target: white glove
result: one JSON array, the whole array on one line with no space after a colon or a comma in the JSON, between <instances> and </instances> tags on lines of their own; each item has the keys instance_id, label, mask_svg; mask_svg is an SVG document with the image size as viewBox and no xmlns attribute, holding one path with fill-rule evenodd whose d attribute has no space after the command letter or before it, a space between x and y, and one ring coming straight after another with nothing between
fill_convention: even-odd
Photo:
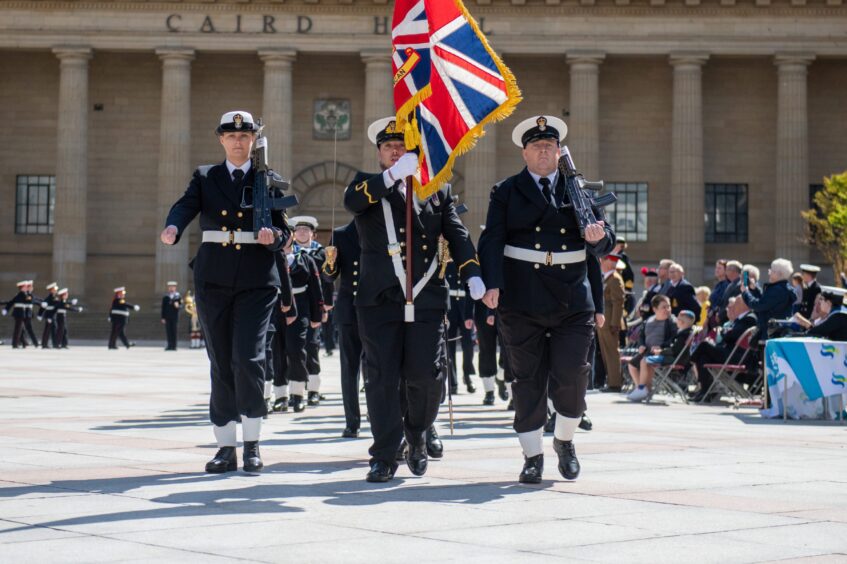
<instances>
[{"instance_id":1,"label":"white glove","mask_svg":"<svg viewBox=\"0 0 847 564\"><path fill-rule=\"evenodd\" d=\"M82 307L80 307L78 311L80 313L84 311L84 308Z\"/></svg>"},{"instance_id":2,"label":"white glove","mask_svg":"<svg viewBox=\"0 0 847 564\"><path fill-rule=\"evenodd\" d=\"M141 309L139 305L135 305L134 308L135 311L140 311L140 309Z\"/></svg>"},{"instance_id":3,"label":"white glove","mask_svg":"<svg viewBox=\"0 0 847 564\"><path fill-rule=\"evenodd\" d=\"M481 299L484 295L486 291L485 285L482 279L478 276L474 276L469 279L467 283L468 287L470 291L471 298L476 301Z\"/></svg>"},{"instance_id":4,"label":"white glove","mask_svg":"<svg viewBox=\"0 0 847 564\"><path fill-rule=\"evenodd\" d=\"M2 311L2 315L5 316L7 315L8 311L7 309L3 309Z\"/></svg>"},{"instance_id":5,"label":"white glove","mask_svg":"<svg viewBox=\"0 0 847 564\"><path fill-rule=\"evenodd\" d=\"M37 316L37 320L39 321L43 321L43 316ZM48 322L49 324L49 319Z\"/></svg>"},{"instance_id":6,"label":"white glove","mask_svg":"<svg viewBox=\"0 0 847 564\"><path fill-rule=\"evenodd\" d=\"M396 182L401 180L405 181L406 177L413 175L418 171L418 157L413 153L406 153L390 168L384 174L384 178L386 185L391 186Z\"/></svg>"}]
</instances>

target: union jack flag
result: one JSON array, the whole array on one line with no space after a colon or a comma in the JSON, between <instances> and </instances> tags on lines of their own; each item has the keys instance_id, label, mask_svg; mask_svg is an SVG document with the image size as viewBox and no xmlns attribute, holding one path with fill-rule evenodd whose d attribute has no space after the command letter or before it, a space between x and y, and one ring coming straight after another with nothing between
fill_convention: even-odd
<instances>
[{"instance_id":1,"label":"union jack flag","mask_svg":"<svg viewBox=\"0 0 847 564\"><path fill-rule=\"evenodd\" d=\"M394 93L398 127L405 127L407 149L419 148L421 169L420 186L415 187L419 198L428 198L450 179L455 158L473 148L487 123L504 119L510 115L521 98L515 77L489 45L484 35L460 0L396 0L392 31L394 79Z\"/></svg>"}]
</instances>

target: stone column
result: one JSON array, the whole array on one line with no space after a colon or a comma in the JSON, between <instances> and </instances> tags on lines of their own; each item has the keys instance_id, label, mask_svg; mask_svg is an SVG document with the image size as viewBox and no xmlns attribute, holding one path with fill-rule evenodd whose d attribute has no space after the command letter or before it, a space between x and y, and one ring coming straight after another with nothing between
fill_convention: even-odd
<instances>
[{"instance_id":1,"label":"stone column","mask_svg":"<svg viewBox=\"0 0 847 564\"><path fill-rule=\"evenodd\" d=\"M568 55L567 61L570 67L570 116L568 120L569 131L565 142L569 147L579 171L589 180L596 180L600 178L599 155L599 67L605 56L602 52L575 52Z\"/></svg>"},{"instance_id":2,"label":"stone column","mask_svg":"<svg viewBox=\"0 0 847 564\"><path fill-rule=\"evenodd\" d=\"M684 266L691 281L698 282L704 280L704 211L705 195L703 166L702 69L709 55L697 53L671 54L670 62L673 67L673 114L672 119L670 257Z\"/></svg>"},{"instance_id":3,"label":"stone column","mask_svg":"<svg viewBox=\"0 0 847 564\"><path fill-rule=\"evenodd\" d=\"M809 208L808 196L809 190L807 81L807 70L815 56L804 54L778 54L774 60L778 68L777 151L776 189L774 211L774 256L791 260L796 266L809 260L809 248L802 241L805 226L799 211Z\"/></svg>"},{"instance_id":4,"label":"stone column","mask_svg":"<svg viewBox=\"0 0 847 564\"><path fill-rule=\"evenodd\" d=\"M160 120L160 141L158 167L156 251L155 262L155 283L154 294L158 295L165 290L165 283L170 280L176 280L183 292L188 286L189 246L186 232L177 245L167 246L158 241L158 232L162 228L171 206L184 192L192 171L190 159L191 143L191 62L195 56L192 49L169 48L155 50L162 62L162 90Z\"/></svg>"},{"instance_id":5,"label":"stone column","mask_svg":"<svg viewBox=\"0 0 847 564\"><path fill-rule=\"evenodd\" d=\"M363 130L361 134L363 142L362 168L366 171L377 171L376 149L367 138L367 129L374 120L394 114L392 65L390 52L385 49L361 51L361 56L365 66L365 106Z\"/></svg>"},{"instance_id":6,"label":"stone column","mask_svg":"<svg viewBox=\"0 0 847 564\"><path fill-rule=\"evenodd\" d=\"M74 295L85 296L85 268L87 256L88 120L88 71L93 49L85 46L66 47L55 47L53 51L60 61L59 99L57 133L56 194L53 241L53 277L62 285L70 288Z\"/></svg>"},{"instance_id":7,"label":"stone column","mask_svg":"<svg viewBox=\"0 0 847 564\"><path fill-rule=\"evenodd\" d=\"M264 63L264 82L262 116L266 129L265 133L268 138L269 148L268 160L271 167L284 177L290 179L296 174L293 163L293 83L292 79L293 63L296 57L296 51L292 49L265 49L258 52L260 58Z\"/></svg>"},{"instance_id":8,"label":"stone column","mask_svg":"<svg viewBox=\"0 0 847 564\"><path fill-rule=\"evenodd\" d=\"M463 157L464 163L464 200L470 209L461 219L471 233L474 243L478 242L481 231L480 226L486 223L487 214L492 187L500 180L497 175L497 137L498 125L490 124L485 127L485 134L473 149Z\"/></svg>"}]
</instances>

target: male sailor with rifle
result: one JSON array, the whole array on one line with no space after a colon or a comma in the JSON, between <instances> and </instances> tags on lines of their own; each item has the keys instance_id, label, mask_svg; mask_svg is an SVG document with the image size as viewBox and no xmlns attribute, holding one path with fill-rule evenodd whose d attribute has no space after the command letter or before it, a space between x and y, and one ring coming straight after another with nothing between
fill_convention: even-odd
<instances>
[{"instance_id":1,"label":"male sailor with rifle","mask_svg":"<svg viewBox=\"0 0 847 564\"><path fill-rule=\"evenodd\" d=\"M361 256L358 289L354 299L365 361L366 395L373 439L367 482L385 482L392 479L397 467L395 457L404 435L409 445L404 457L413 475L422 476L427 470L426 432L436 419L441 397L441 347L444 328L443 320L449 301L448 286L436 275L439 234L446 238L461 276L477 300L484 292L477 256L467 230L458 218L449 186L443 187L427 200L420 201L407 181L418 169L418 156L406 152L403 134L396 126L395 118L384 118L372 124L368 131L370 140L375 144L382 172L375 174L359 173L345 191L344 206L354 215L361 246ZM407 254L411 260L413 268L407 269ZM413 212L407 216L407 206L410 202ZM405 394L405 401L401 402L401 385Z\"/></svg>"},{"instance_id":2,"label":"male sailor with rifle","mask_svg":"<svg viewBox=\"0 0 847 564\"><path fill-rule=\"evenodd\" d=\"M199 215L203 241L192 264L195 278L196 303L211 365L210 415L219 449L215 457L206 464L206 472L219 473L236 470L236 422L242 422L244 471L260 471L263 465L258 447L262 418L267 412L264 398L265 340L280 281L274 255L290 236L283 209L295 203L288 198L276 197L288 186L266 166L267 141L261 134L261 123L255 123L251 114L242 110L223 114L216 132L226 155L224 163L197 167L184 194L171 209L161 235L162 242L169 245L177 243L195 216Z\"/></svg>"},{"instance_id":3,"label":"male sailor with rifle","mask_svg":"<svg viewBox=\"0 0 847 564\"><path fill-rule=\"evenodd\" d=\"M566 479L575 480L580 470L573 444L574 433L586 408L585 396L590 370L589 350L595 323L603 323L602 314L597 313L588 272L589 255L604 256L611 252L615 242L614 231L605 222L600 208L615 198L593 199L587 191L601 186L586 183L574 168L567 147L559 146L567 131L565 123L558 118L542 115L523 121L513 131L513 141L521 148L526 167L518 174L506 179L492 189L486 225L479 244L484 280L488 289L483 300L488 307L497 310L499 328L515 380L512 385L515 410L514 428L518 435L526 461L518 481L525 483L540 483L543 469L543 429L547 416L548 393L556 411L554 447L559 459L559 471Z\"/></svg>"}]
</instances>

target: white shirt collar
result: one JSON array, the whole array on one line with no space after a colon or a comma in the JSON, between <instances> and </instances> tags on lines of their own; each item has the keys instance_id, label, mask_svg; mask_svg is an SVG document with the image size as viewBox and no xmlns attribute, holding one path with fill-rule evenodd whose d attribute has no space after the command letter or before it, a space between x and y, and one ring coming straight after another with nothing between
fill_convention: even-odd
<instances>
[{"instance_id":1,"label":"white shirt collar","mask_svg":"<svg viewBox=\"0 0 847 564\"><path fill-rule=\"evenodd\" d=\"M231 177L232 177L234 170L239 169L243 171L245 175L248 173L251 167L251 159L249 159L242 165L240 167L233 164L227 159L225 163Z\"/></svg>"},{"instance_id":2,"label":"white shirt collar","mask_svg":"<svg viewBox=\"0 0 847 564\"><path fill-rule=\"evenodd\" d=\"M546 177L550 180L551 186L551 190L555 188L558 171L558 169L551 174ZM528 171L532 177L536 184L539 189L542 189L540 182L541 176L534 173L530 171Z\"/></svg>"}]
</instances>

